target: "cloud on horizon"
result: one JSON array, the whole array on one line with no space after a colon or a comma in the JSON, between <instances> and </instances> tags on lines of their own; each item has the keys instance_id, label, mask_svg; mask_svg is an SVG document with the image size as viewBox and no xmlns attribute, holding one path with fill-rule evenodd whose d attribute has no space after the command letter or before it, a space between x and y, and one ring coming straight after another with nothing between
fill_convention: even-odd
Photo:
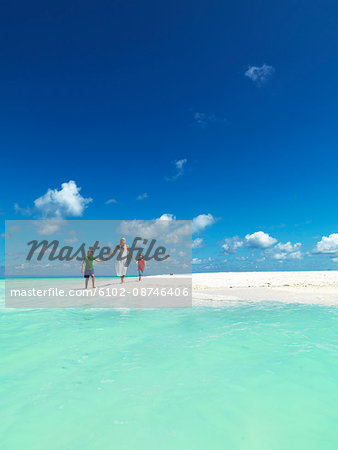
<instances>
[{"instance_id":1,"label":"cloud on horizon","mask_svg":"<svg viewBox=\"0 0 338 450\"><path fill-rule=\"evenodd\" d=\"M322 236L321 240L317 242L313 250L314 255L315 254L338 255L338 233L334 233L327 236Z\"/></svg>"},{"instance_id":2,"label":"cloud on horizon","mask_svg":"<svg viewBox=\"0 0 338 450\"><path fill-rule=\"evenodd\" d=\"M244 239L238 236L234 236L229 238L225 238L221 246L225 254L230 255L237 253L238 249L246 247L244 248L255 250L262 250L263 252L257 262L261 262L267 259L280 261L288 259L302 259L303 256L300 249L302 245L300 242L294 244L287 242L284 244L278 241L277 239L262 231L258 231L251 234L247 234Z\"/></svg>"},{"instance_id":3,"label":"cloud on horizon","mask_svg":"<svg viewBox=\"0 0 338 450\"><path fill-rule=\"evenodd\" d=\"M291 242L288 242L284 244L278 243L271 248L267 249L264 253L267 258L275 260L280 260L278 261L289 259L302 259L302 254L300 250L302 244L300 243L291 244Z\"/></svg>"}]
</instances>

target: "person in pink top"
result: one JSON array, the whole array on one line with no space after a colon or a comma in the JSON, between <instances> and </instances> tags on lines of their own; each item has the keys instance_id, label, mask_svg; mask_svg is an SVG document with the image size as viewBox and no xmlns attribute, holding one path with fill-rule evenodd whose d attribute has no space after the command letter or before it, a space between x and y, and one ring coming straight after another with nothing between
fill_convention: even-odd
<instances>
[{"instance_id":1,"label":"person in pink top","mask_svg":"<svg viewBox=\"0 0 338 450\"><path fill-rule=\"evenodd\" d=\"M142 254L141 253L138 259L138 265L139 281L141 281L141 276L142 278L143 273L146 269L146 263L144 259L144 255Z\"/></svg>"}]
</instances>

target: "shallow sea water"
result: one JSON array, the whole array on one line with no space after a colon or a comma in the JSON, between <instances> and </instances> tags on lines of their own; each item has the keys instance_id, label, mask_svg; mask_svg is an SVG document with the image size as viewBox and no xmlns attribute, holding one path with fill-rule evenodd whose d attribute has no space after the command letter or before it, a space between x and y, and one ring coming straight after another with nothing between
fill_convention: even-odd
<instances>
[{"instance_id":1,"label":"shallow sea water","mask_svg":"<svg viewBox=\"0 0 338 450\"><path fill-rule=\"evenodd\" d=\"M0 432L2 449L166 449L325 450L338 448L337 424L338 420L338 365L337 326L338 308L326 306L309 306L298 304L245 303L229 305L218 303L216 307L200 306L184 309L126 310L100 309L17 310L1 308L0 312L1 328L1 381L0 385L1 411ZM3 302L4 284L0 281L0 296Z\"/></svg>"}]
</instances>

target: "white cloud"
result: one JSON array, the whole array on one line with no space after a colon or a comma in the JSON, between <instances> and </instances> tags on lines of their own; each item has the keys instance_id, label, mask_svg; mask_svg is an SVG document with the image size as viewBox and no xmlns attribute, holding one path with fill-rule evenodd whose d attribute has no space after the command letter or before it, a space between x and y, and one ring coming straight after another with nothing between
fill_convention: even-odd
<instances>
[{"instance_id":1,"label":"white cloud","mask_svg":"<svg viewBox=\"0 0 338 450\"><path fill-rule=\"evenodd\" d=\"M242 239L237 236L233 236L235 237L227 238L224 240L224 244L222 246L223 249L226 254L234 254L237 250L238 248L242 247L244 243Z\"/></svg>"},{"instance_id":2,"label":"white cloud","mask_svg":"<svg viewBox=\"0 0 338 450\"><path fill-rule=\"evenodd\" d=\"M32 214L32 213L31 209L27 207L25 208L21 208L18 203L14 203L14 207L15 213L19 213L24 216L28 216Z\"/></svg>"},{"instance_id":3,"label":"white cloud","mask_svg":"<svg viewBox=\"0 0 338 450\"><path fill-rule=\"evenodd\" d=\"M80 193L81 188L76 185L75 181L72 180L67 183L63 183L60 190L56 189L50 189L42 196L36 199L34 202L35 207L41 219L43 219L36 223L39 234L46 236L50 235L59 230L64 220L68 217L81 217L87 205L93 200L90 198L84 198Z\"/></svg>"},{"instance_id":4,"label":"white cloud","mask_svg":"<svg viewBox=\"0 0 338 450\"><path fill-rule=\"evenodd\" d=\"M64 223L64 220L59 220L44 219L33 222L37 229L37 232L42 236L49 236L53 234L59 230Z\"/></svg>"},{"instance_id":5,"label":"white cloud","mask_svg":"<svg viewBox=\"0 0 338 450\"><path fill-rule=\"evenodd\" d=\"M183 170L183 166L186 164L187 160L188 159L180 159L182 160L177 160L175 161L175 165L178 171L179 169L179 171Z\"/></svg>"},{"instance_id":6,"label":"white cloud","mask_svg":"<svg viewBox=\"0 0 338 450\"><path fill-rule=\"evenodd\" d=\"M175 170L175 174L171 177L167 177L166 180L169 181L175 181L175 180L183 175L186 163L187 163L187 159L185 157L184 159L176 160L174 162Z\"/></svg>"},{"instance_id":7,"label":"white cloud","mask_svg":"<svg viewBox=\"0 0 338 450\"><path fill-rule=\"evenodd\" d=\"M272 237L268 234L262 231L258 231L252 234L247 234L245 237L246 244L248 247L255 248L267 248L273 245L277 242L277 239L276 239Z\"/></svg>"},{"instance_id":8,"label":"white cloud","mask_svg":"<svg viewBox=\"0 0 338 450\"><path fill-rule=\"evenodd\" d=\"M117 202L117 200L113 198L109 199L104 203L107 205L112 204L116 204Z\"/></svg>"},{"instance_id":9,"label":"white cloud","mask_svg":"<svg viewBox=\"0 0 338 450\"><path fill-rule=\"evenodd\" d=\"M1 233L0 237L6 239L8 239L12 237L12 235L20 230L20 227L16 225L10 226L6 233ZM6 228L7 230L7 227Z\"/></svg>"},{"instance_id":10,"label":"white cloud","mask_svg":"<svg viewBox=\"0 0 338 450\"><path fill-rule=\"evenodd\" d=\"M202 264L202 260L198 258L192 258L192 264Z\"/></svg>"},{"instance_id":11,"label":"white cloud","mask_svg":"<svg viewBox=\"0 0 338 450\"><path fill-rule=\"evenodd\" d=\"M191 237L191 227L189 221L176 221L176 217L174 215L166 213L159 218L151 221L144 221L140 220L126 221L121 222L120 227L120 232L128 236L139 236L148 239L158 239L167 244L177 244L182 242L190 235Z\"/></svg>"},{"instance_id":12,"label":"white cloud","mask_svg":"<svg viewBox=\"0 0 338 450\"><path fill-rule=\"evenodd\" d=\"M196 258L192 258L192 264L206 264L211 263L215 260L214 259L210 257L202 259L195 257ZM207 268L206 266L205 268Z\"/></svg>"},{"instance_id":13,"label":"white cloud","mask_svg":"<svg viewBox=\"0 0 338 450\"><path fill-rule=\"evenodd\" d=\"M37 228L39 234L46 236L50 235L59 230L64 220L68 217L79 217L83 215L84 210L92 200L91 198L84 198L80 193L81 188L76 185L75 181L70 180L68 183L63 183L60 190L56 189L50 189L42 196L36 199L34 202L35 209L27 208L21 208L16 202L14 205L15 212L25 215L31 215L35 211L39 220L35 225Z\"/></svg>"},{"instance_id":14,"label":"white cloud","mask_svg":"<svg viewBox=\"0 0 338 450\"><path fill-rule=\"evenodd\" d=\"M198 112L197 111L194 115L194 118L197 124L201 126L203 128L208 124L206 123L211 122L215 121L215 117L214 114L209 114Z\"/></svg>"},{"instance_id":15,"label":"white cloud","mask_svg":"<svg viewBox=\"0 0 338 450\"><path fill-rule=\"evenodd\" d=\"M323 236L321 239L316 245L313 252L319 254L334 254L338 253L338 233L334 233L328 236Z\"/></svg>"},{"instance_id":16,"label":"white cloud","mask_svg":"<svg viewBox=\"0 0 338 450\"><path fill-rule=\"evenodd\" d=\"M202 214L192 219L192 233L197 233L203 231L206 227L211 225L215 223L216 219L212 216L213 215L209 213L207 214ZM176 220L176 216L172 215L174 214L165 213L157 220Z\"/></svg>"},{"instance_id":17,"label":"white cloud","mask_svg":"<svg viewBox=\"0 0 338 450\"><path fill-rule=\"evenodd\" d=\"M192 241L192 248L199 248L201 247L203 242L203 238L197 238Z\"/></svg>"},{"instance_id":18,"label":"white cloud","mask_svg":"<svg viewBox=\"0 0 338 450\"><path fill-rule=\"evenodd\" d=\"M75 236L73 237L64 239L64 242L67 244L74 244L78 242L78 238Z\"/></svg>"},{"instance_id":19,"label":"white cloud","mask_svg":"<svg viewBox=\"0 0 338 450\"><path fill-rule=\"evenodd\" d=\"M63 183L60 190L54 189L48 189L47 193L40 197L34 201L35 206L43 218L48 219L63 219L68 216L75 217L82 216L84 210L92 200L91 198L84 198L80 193L81 188L77 186L75 182L71 180L67 183Z\"/></svg>"},{"instance_id":20,"label":"white cloud","mask_svg":"<svg viewBox=\"0 0 338 450\"><path fill-rule=\"evenodd\" d=\"M146 193L142 193L144 194L141 194L137 196L137 200L142 200L148 198L148 194Z\"/></svg>"},{"instance_id":21,"label":"white cloud","mask_svg":"<svg viewBox=\"0 0 338 450\"><path fill-rule=\"evenodd\" d=\"M274 67L266 64L261 65L260 67L256 66L251 66L246 70L245 75L258 85L262 85L263 84L269 80L273 74L275 70Z\"/></svg>"},{"instance_id":22,"label":"white cloud","mask_svg":"<svg viewBox=\"0 0 338 450\"><path fill-rule=\"evenodd\" d=\"M215 223L216 219L212 216L213 215L209 213L207 214L202 214L192 219L192 231L193 233L197 233L203 231L206 227L211 225Z\"/></svg>"},{"instance_id":23,"label":"white cloud","mask_svg":"<svg viewBox=\"0 0 338 450\"><path fill-rule=\"evenodd\" d=\"M205 128L208 124L215 123L223 123L227 121L223 118L217 117L215 114L211 113L195 112L193 117L195 121L201 128Z\"/></svg>"},{"instance_id":24,"label":"white cloud","mask_svg":"<svg viewBox=\"0 0 338 450\"><path fill-rule=\"evenodd\" d=\"M119 229L121 233L131 236L141 236L144 238L160 239L167 244L171 243L176 244L182 241L192 233L200 232L215 222L214 217L210 214L203 214L196 217L192 220L192 227L188 221L177 221L175 215L168 213L164 213L157 219L149 221L136 220L132 221L123 221L121 224ZM192 244L192 248L197 248L201 246L203 239L201 238L196 238Z\"/></svg>"},{"instance_id":25,"label":"white cloud","mask_svg":"<svg viewBox=\"0 0 338 450\"><path fill-rule=\"evenodd\" d=\"M159 218L156 220L166 220L170 221L172 220L176 220L176 216L175 216L172 214L166 213L164 214Z\"/></svg>"},{"instance_id":26,"label":"white cloud","mask_svg":"<svg viewBox=\"0 0 338 450\"><path fill-rule=\"evenodd\" d=\"M230 238L226 238L222 247L226 254L235 254L239 248L244 246L248 248L265 250L255 262L262 262L268 259L273 260L282 261L287 259L291 260L302 259L303 255L301 249L302 244L298 242L294 244L290 242L282 243L277 243L277 240L261 230L252 234L247 234L243 240L237 236ZM245 260L242 257L241 260Z\"/></svg>"},{"instance_id":27,"label":"white cloud","mask_svg":"<svg viewBox=\"0 0 338 450\"><path fill-rule=\"evenodd\" d=\"M265 251L265 255L269 258L275 260L296 259L300 259L302 258L302 254L300 250L302 244L300 243L291 244L291 242L288 242L284 244L278 243L273 247Z\"/></svg>"}]
</instances>

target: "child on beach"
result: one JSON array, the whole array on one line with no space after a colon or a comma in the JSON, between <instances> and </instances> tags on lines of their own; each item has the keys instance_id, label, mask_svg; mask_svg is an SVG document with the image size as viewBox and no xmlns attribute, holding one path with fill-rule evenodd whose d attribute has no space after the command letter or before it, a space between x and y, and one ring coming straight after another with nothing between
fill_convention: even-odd
<instances>
[{"instance_id":1,"label":"child on beach","mask_svg":"<svg viewBox=\"0 0 338 450\"><path fill-rule=\"evenodd\" d=\"M146 263L144 259L144 255L142 254L141 253L138 259L138 265L139 281L141 281L141 278L143 274L144 270L146 270Z\"/></svg>"},{"instance_id":2,"label":"child on beach","mask_svg":"<svg viewBox=\"0 0 338 450\"><path fill-rule=\"evenodd\" d=\"M83 273L84 269L84 265L85 267L84 277L85 279L85 289L89 288L88 287L88 283L90 275L92 279L92 287L95 288L95 281L94 270L93 261L102 262L101 260L96 259L93 255L93 250L89 249L87 253L87 255L84 259L81 272Z\"/></svg>"}]
</instances>

